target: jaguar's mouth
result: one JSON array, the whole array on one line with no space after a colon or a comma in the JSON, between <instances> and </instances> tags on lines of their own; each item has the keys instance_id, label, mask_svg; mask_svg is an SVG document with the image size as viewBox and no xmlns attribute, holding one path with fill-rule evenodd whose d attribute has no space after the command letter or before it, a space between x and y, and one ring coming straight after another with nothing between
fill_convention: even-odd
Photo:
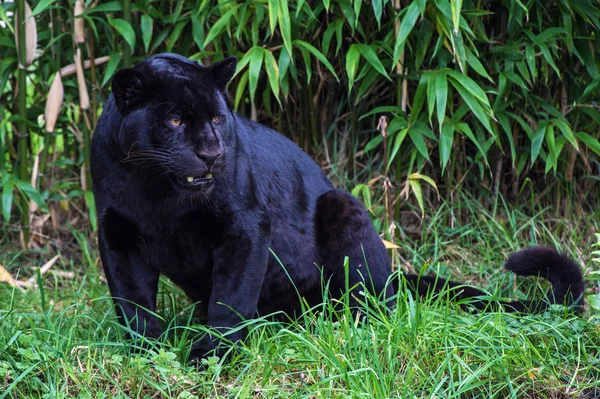
<instances>
[{"instance_id":1,"label":"jaguar's mouth","mask_svg":"<svg viewBox=\"0 0 600 399\"><path fill-rule=\"evenodd\" d=\"M215 182L211 173L206 174L201 176L188 176L184 178L182 177L176 177L175 179L178 184L183 187L189 189L194 189L208 186Z\"/></svg>"}]
</instances>

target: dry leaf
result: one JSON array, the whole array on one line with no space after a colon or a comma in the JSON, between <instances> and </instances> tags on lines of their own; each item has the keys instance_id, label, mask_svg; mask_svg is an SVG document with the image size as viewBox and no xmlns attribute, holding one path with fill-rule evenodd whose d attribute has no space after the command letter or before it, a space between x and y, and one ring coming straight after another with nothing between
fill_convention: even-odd
<instances>
[{"instance_id":1,"label":"dry leaf","mask_svg":"<svg viewBox=\"0 0 600 399\"><path fill-rule=\"evenodd\" d=\"M84 18L75 18L74 26L74 34L76 43L85 43ZM84 3L80 0L76 0L74 10L73 16L76 17L84 12Z\"/></svg>"},{"instance_id":2,"label":"dry leaf","mask_svg":"<svg viewBox=\"0 0 600 399\"><path fill-rule=\"evenodd\" d=\"M400 248L399 246L394 243L391 242L386 240L382 239L382 241L387 249L396 249Z\"/></svg>"},{"instance_id":3,"label":"dry leaf","mask_svg":"<svg viewBox=\"0 0 600 399\"><path fill-rule=\"evenodd\" d=\"M84 75L82 63L81 58L81 49L77 48L75 59L78 87L79 87L80 107L81 109L85 110L89 109L90 105L89 97Z\"/></svg>"},{"instance_id":4,"label":"dry leaf","mask_svg":"<svg viewBox=\"0 0 600 399\"><path fill-rule=\"evenodd\" d=\"M54 128L60 113L61 108L64 97L64 90L61 75L58 71L55 75L54 80L50 88L45 107L45 124L47 132L54 132Z\"/></svg>"},{"instance_id":5,"label":"dry leaf","mask_svg":"<svg viewBox=\"0 0 600 399\"><path fill-rule=\"evenodd\" d=\"M48 271L56 262L59 259L60 255L55 255L55 256L45 263L39 270L41 275L45 275ZM27 281L21 281L17 282L18 285L22 287L36 287L37 285L36 281L37 279L37 272L38 271L34 270L34 275L30 277Z\"/></svg>"},{"instance_id":6,"label":"dry leaf","mask_svg":"<svg viewBox=\"0 0 600 399\"><path fill-rule=\"evenodd\" d=\"M26 66L28 66L33 62L36 50L37 44L37 30L35 18L30 17L32 12L29 4L25 1L25 22L26 44ZM20 16L16 12L15 21L15 36L16 44L18 51L20 51L19 40L19 24L21 23Z\"/></svg>"},{"instance_id":7,"label":"dry leaf","mask_svg":"<svg viewBox=\"0 0 600 399\"><path fill-rule=\"evenodd\" d=\"M17 285L14 279L10 273L0 264L0 283L7 283L13 287L16 287Z\"/></svg>"}]
</instances>

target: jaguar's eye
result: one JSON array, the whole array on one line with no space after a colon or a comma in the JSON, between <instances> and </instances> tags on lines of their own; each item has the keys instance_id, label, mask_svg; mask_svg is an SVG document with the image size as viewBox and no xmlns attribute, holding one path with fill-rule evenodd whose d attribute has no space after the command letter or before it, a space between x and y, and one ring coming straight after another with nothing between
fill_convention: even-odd
<instances>
[{"instance_id":1,"label":"jaguar's eye","mask_svg":"<svg viewBox=\"0 0 600 399\"><path fill-rule=\"evenodd\" d=\"M173 116L175 117L171 117L169 121L172 126L176 127L181 125L182 121L180 117Z\"/></svg>"},{"instance_id":2,"label":"jaguar's eye","mask_svg":"<svg viewBox=\"0 0 600 399\"><path fill-rule=\"evenodd\" d=\"M217 114L212 117L212 123L218 124L216 123L218 123L222 120L222 116L218 114Z\"/></svg>"}]
</instances>

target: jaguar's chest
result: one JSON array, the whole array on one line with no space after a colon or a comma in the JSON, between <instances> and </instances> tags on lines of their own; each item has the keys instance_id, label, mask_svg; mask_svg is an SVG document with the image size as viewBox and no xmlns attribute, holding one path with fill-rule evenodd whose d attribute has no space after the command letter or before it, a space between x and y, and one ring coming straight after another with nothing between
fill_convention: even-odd
<instances>
[{"instance_id":1,"label":"jaguar's chest","mask_svg":"<svg viewBox=\"0 0 600 399\"><path fill-rule=\"evenodd\" d=\"M195 225L187 223L173 224L163 223L145 231L141 236L138 242L138 246L140 254L146 264L153 269L165 275L180 285L188 279L193 279L205 275L210 275L212 271L214 241L215 237L200 224Z\"/></svg>"}]
</instances>

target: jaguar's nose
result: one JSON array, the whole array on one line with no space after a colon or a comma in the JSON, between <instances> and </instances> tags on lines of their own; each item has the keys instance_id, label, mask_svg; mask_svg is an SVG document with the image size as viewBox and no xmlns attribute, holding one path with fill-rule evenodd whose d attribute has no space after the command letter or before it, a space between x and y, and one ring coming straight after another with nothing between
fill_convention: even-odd
<instances>
[{"instance_id":1,"label":"jaguar's nose","mask_svg":"<svg viewBox=\"0 0 600 399\"><path fill-rule=\"evenodd\" d=\"M197 157L204 162L208 170L210 171L210 170L214 164L222 154L221 152L212 152L208 153L196 153Z\"/></svg>"}]
</instances>

